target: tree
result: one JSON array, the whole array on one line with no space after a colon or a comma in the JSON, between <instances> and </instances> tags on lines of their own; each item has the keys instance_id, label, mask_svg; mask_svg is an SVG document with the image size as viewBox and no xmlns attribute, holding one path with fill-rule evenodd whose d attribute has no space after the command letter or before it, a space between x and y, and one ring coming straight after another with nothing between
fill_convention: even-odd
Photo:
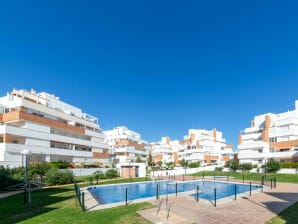
<instances>
[{"instance_id":1,"label":"tree","mask_svg":"<svg viewBox=\"0 0 298 224\"><path fill-rule=\"evenodd\" d=\"M271 161L267 162L267 166L266 167L267 171L271 173L276 173L279 169L280 171L281 165L280 167L280 162L273 160L269 160Z\"/></svg>"},{"instance_id":2,"label":"tree","mask_svg":"<svg viewBox=\"0 0 298 224\"><path fill-rule=\"evenodd\" d=\"M151 151L149 151L148 164L149 166L153 166L153 161L151 153Z\"/></svg>"},{"instance_id":3,"label":"tree","mask_svg":"<svg viewBox=\"0 0 298 224\"><path fill-rule=\"evenodd\" d=\"M166 163L166 165L168 169L172 169L174 167L174 163L173 162L170 162Z\"/></svg>"},{"instance_id":4,"label":"tree","mask_svg":"<svg viewBox=\"0 0 298 224\"><path fill-rule=\"evenodd\" d=\"M157 162L158 166L161 168L162 167L162 163L163 163L161 160Z\"/></svg>"},{"instance_id":5,"label":"tree","mask_svg":"<svg viewBox=\"0 0 298 224\"><path fill-rule=\"evenodd\" d=\"M234 172L237 170L239 165L237 160L233 160L231 164L230 163L230 167L233 171Z\"/></svg>"},{"instance_id":6,"label":"tree","mask_svg":"<svg viewBox=\"0 0 298 224\"><path fill-rule=\"evenodd\" d=\"M243 163L245 164L240 164L239 167L242 171L242 172L246 172L252 169L253 167L254 166L250 163Z\"/></svg>"},{"instance_id":7,"label":"tree","mask_svg":"<svg viewBox=\"0 0 298 224\"><path fill-rule=\"evenodd\" d=\"M135 162L138 163L142 163L143 162L139 156L138 156Z\"/></svg>"},{"instance_id":8,"label":"tree","mask_svg":"<svg viewBox=\"0 0 298 224\"><path fill-rule=\"evenodd\" d=\"M33 164L35 165L30 166L29 171L31 175L31 176L38 175L40 177L40 181L43 182L43 179L42 179L51 168L51 165L48 163L36 163L38 164Z\"/></svg>"},{"instance_id":9,"label":"tree","mask_svg":"<svg viewBox=\"0 0 298 224\"><path fill-rule=\"evenodd\" d=\"M190 163L189 164L188 166L191 168L195 168L200 167L200 162L199 161Z\"/></svg>"},{"instance_id":10,"label":"tree","mask_svg":"<svg viewBox=\"0 0 298 224\"><path fill-rule=\"evenodd\" d=\"M95 171L93 174L94 178L97 179L105 179L106 178L103 172L99 170L100 171Z\"/></svg>"},{"instance_id":11,"label":"tree","mask_svg":"<svg viewBox=\"0 0 298 224\"><path fill-rule=\"evenodd\" d=\"M105 176L108 178L113 178L118 177L118 174L116 170L112 169L111 169L107 171L106 170Z\"/></svg>"},{"instance_id":12,"label":"tree","mask_svg":"<svg viewBox=\"0 0 298 224\"><path fill-rule=\"evenodd\" d=\"M188 161L187 161L184 159L183 159L179 161L179 164L183 167L187 167L188 165Z\"/></svg>"}]
</instances>

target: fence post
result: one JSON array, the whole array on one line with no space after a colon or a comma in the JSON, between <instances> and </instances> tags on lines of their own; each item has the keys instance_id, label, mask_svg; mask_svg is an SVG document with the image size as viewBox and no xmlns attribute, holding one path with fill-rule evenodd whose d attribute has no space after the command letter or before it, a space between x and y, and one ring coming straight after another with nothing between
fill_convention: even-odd
<instances>
[{"instance_id":1,"label":"fence post","mask_svg":"<svg viewBox=\"0 0 298 224\"><path fill-rule=\"evenodd\" d=\"M204 180L204 176L205 176L203 172L203 178Z\"/></svg>"},{"instance_id":2,"label":"fence post","mask_svg":"<svg viewBox=\"0 0 298 224\"><path fill-rule=\"evenodd\" d=\"M82 204L81 207L82 205L82 210L85 211L85 207L84 198L84 192L82 192L82 197L81 202L82 200Z\"/></svg>"},{"instance_id":3,"label":"fence post","mask_svg":"<svg viewBox=\"0 0 298 224\"><path fill-rule=\"evenodd\" d=\"M98 181L99 177L97 175L96 177L97 184L98 186Z\"/></svg>"},{"instance_id":4,"label":"fence post","mask_svg":"<svg viewBox=\"0 0 298 224\"><path fill-rule=\"evenodd\" d=\"M216 208L216 188L214 188L214 204Z\"/></svg>"},{"instance_id":5,"label":"fence post","mask_svg":"<svg viewBox=\"0 0 298 224\"><path fill-rule=\"evenodd\" d=\"M261 181L261 185L264 185L264 176L262 176Z\"/></svg>"},{"instance_id":6,"label":"fence post","mask_svg":"<svg viewBox=\"0 0 298 224\"><path fill-rule=\"evenodd\" d=\"M276 177L274 177L274 188L276 188Z\"/></svg>"},{"instance_id":7,"label":"fence post","mask_svg":"<svg viewBox=\"0 0 298 224\"><path fill-rule=\"evenodd\" d=\"M237 200L237 185L235 183L234 188L235 188L234 191L234 199Z\"/></svg>"},{"instance_id":8,"label":"fence post","mask_svg":"<svg viewBox=\"0 0 298 224\"><path fill-rule=\"evenodd\" d=\"M78 195L79 203L81 206L81 194L80 190L78 190Z\"/></svg>"},{"instance_id":9,"label":"fence post","mask_svg":"<svg viewBox=\"0 0 298 224\"><path fill-rule=\"evenodd\" d=\"M270 179L271 183L271 190L273 186L272 187L273 182L271 177L271 181Z\"/></svg>"},{"instance_id":10,"label":"fence post","mask_svg":"<svg viewBox=\"0 0 298 224\"><path fill-rule=\"evenodd\" d=\"M250 181L250 183L250 195L251 197L251 192L252 186Z\"/></svg>"},{"instance_id":11,"label":"fence post","mask_svg":"<svg viewBox=\"0 0 298 224\"><path fill-rule=\"evenodd\" d=\"M126 201L126 205L128 205L127 201L128 199L128 189L126 187L126 196L125 197Z\"/></svg>"},{"instance_id":12,"label":"fence post","mask_svg":"<svg viewBox=\"0 0 298 224\"><path fill-rule=\"evenodd\" d=\"M244 182L244 173L243 175L243 184Z\"/></svg>"},{"instance_id":13,"label":"fence post","mask_svg":"<svg viewBox=\"0 0 298 224\"><path fill-rule=\"evenodd\" d=\"M159 184L157 184L156 188L157 186L156 191L156 198L158 201L159 197Z\"/></svg>"},{"instance_id":14,"label":"fence post","mask_svg":"<svg viewBox=\"0 0 298 224\"><path fill-rule=\"evenodd\" d=\"M176 192L176 196L177 196L178 184L176 182L175 186L176 184L175 188Z\"/></svg>"},{"instance_id":15,"label":"fence post","mask_svg":"<svg viewBox=\"0 0 298 224\"><path fill-rule=\"evenodd\" d=\"M198 203L199 197L199 186L197 184L197 197L196 198Z\"/></svg>"}]
</instances>

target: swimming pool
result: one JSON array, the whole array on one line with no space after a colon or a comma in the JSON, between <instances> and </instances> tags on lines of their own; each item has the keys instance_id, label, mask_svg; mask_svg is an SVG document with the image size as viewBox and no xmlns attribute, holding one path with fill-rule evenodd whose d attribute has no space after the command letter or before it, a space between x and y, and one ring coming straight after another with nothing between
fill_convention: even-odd
<instances>
[{"instance_id":1,"label":"swimming pool","mask_svg":"<svg viewBox=\"0 0 298 224\"><path fill-rule=\"evenodd\" d=\"M127 198L129 201L143 198L156 197L157 186L159 183L159 195L174 194L176 193L176 182L160 181L158 182L146 182L136 183L122 184L110 185L96 186L88 187L87 189L100 204L107 204L125 201L126 199L126 187L127 189ZM189 196L190 195L194 196L198 185L200 190L199 197L210 200L214 200L214 190L216 187L217 193L217 199L219 199L230 196L234 195L235 191L235 186L236 184L237 194L247 192L251 189L248 184L238 184L227 182L210 181L206 181L198 180L200 181L181 182L177 183L177 193L185 192L189 192ZM251 187L253 191L254 190L258 189L262 186L256 185L252 185Z\"/></svg>"}]
</instances>

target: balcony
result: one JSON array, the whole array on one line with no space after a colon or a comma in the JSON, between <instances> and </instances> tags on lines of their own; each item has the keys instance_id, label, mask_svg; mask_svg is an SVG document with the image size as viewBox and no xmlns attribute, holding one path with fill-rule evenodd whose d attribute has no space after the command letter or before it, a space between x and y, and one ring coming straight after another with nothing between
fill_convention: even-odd
<instances>
[{"instance_id":1,"label":"balcony","mask_svg":"<svg viewBox=\"0 0 298 224\"><path fill-rule=\"evenodd\" d=\"M269 144L265 142L261 141L249 141L247 142L242 142L242 144L238 145L238 150L252 149L259 148L269 147Z\"/></svg>"},{"instance_id":2,"label":"balcony","mask_svg":"<svg viewBox=\"0 0 298 224\"><path fill-rule=\"evenodd\" d=\"M16 144L8 143L0 143L0 151L5 151L11 153L21 154L22 150L28 149L30 150L32 154L33 154L54 155L80 157L91 158L93 157L93 153L88 151L82 151L63 149L57 148L43 147L27 145Z\"/></svg>"}]
</instances>

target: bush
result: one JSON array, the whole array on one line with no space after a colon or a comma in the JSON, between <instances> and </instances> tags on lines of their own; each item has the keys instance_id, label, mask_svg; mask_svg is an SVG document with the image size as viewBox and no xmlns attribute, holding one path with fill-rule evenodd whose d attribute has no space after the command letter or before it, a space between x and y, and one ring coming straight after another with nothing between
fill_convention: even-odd
<instances>
[{"instance_id":1,"label":"bush","mask_svg":"<svg viewBox=\"0 0 298 224\"><path fill-rule=\"evenodd\" d=\"M196 162L189 163L188 167L189 165L189 168L195 168L200 167L200 162L198 161Z\"/></svg>"},{"instance_id":2,"label":"bush","mask_svg":"<svg viewBox=\"0 0 298 224\"><path fill-rule=\"evenodd\" d=\"M0 166L0 189L3 190L8 186L9 186L12 180L10 176L10 169L8 167L6 168L2 166Z\"/></svg>"},{"instance_id":3,"label":"bush","mask_svg":"<svg viewBox=\"0 0 298 224\"><path fill-rule=\"evenodd\" d=\"M102 171L97 171L93 173L93 176L96 180L97 178L100 179L106 179L106 177Z\"/></svg>"},{"instance_id":4,"label":"bush","mask_svg":"<svg viewBox=\"0 0 298 224\"><path fill-rule=\"evenodd\" d=\"M230 163L230 168L235 172L238 168L239 165L237 160L233 160L231 164Z\"/></svg>"},{"instance_id":5,"label":"bush","mask_svg":"<svg viewBox=\"0 0 298 224\"><path fill-rule=\"evenodd\" d=\"M280 162L274 160L270 160L268 163L267 161L266 170L271 173L276 173L279 169L280 171Z\"/></svg>"},{"instance_id":6,"label":"bush","mask_svg":"<svg viewBox=\"0 0 298 224\"><path fill-rule=\"evenodd\" d=\"M71 164L69 162L65 162L60 161L56 162L51 162L52 167L54 168L61 169L65 169L71 167Z\"/></svg>"},{"instance_id":7,"label":"bush","mask_svg":"<svg viewBox=\"0 0 298 224\"><path fill-rule=\"evenodd\" d=\"M221 172L223 169L223 167L215 167L215 171L217 171Z\"/></svg>"},{"instance_id":8,"label":"bush","mask_svg":"<svg viewBox=\"0 0 298 224\"><path fill-rule=\"evenodd\" d=\"M24 181L24 168L22 167L12 168L1 166L0 167L0 188L1 190L5 190L8 186L16 184Z\"/></svg>"},{"instance_id":9,"label":"bush","mask_svg":"<svg viewBox=\"0 0 298 224\"><path fill-rule=\"evenodd\" d=\"M43 176L45 176L47 172L51 169L51 165L48 163L37 163L35 164L30 166L29 169L29 173L32 179L33 178L37 175L38 176L39 176L41 183L42 181Z\"/></svg>"},{"instance_id":10,"label":"bush","mask_svg":"<svg viewBox=\"0 0 298 224\"><path fill-rule=\"evenodd\" d=\"M298 162L281 162L280 164L281 168L296 168L297 170L298 166Z\"/></svg>"},{"instance_id":11,"label":"bush","mask_svg":"<svg viewBox=\"0 0 298 224\"><path fill-rule=\"evenodd\" d=\"M106 170L105 176L108 178L113 178L118 177L118 174L116 170L112 169L111 169L107 171Z\"/></svg>"},{"instance_id":12,"label":"bush","mask_svg":"<svg viewBox=\"0 0 298 224\"><path fill-rule=\"evenodd\" d=\"M74 176L72 172L68 170L61 170L53 168L46 173L46 182L50 185L56 185L72 183L74 179Z\"/></svg>"},{"instance_id":13,"label":"bush","mask_svg":"<svg viewBox=\"0 0 298 224\"><path fill-rule=\"evenodd\" d=\"M246 172L247 171L251 170L253 167L254 166L250 163L243 163L245 164L241 164L239 165L239 169L241 169L241 170Z\"/></svg>"},{"instance_id":14,"label":"bush","mask_svg":"<svg viewBox=\"0 0 298 224\"><path fill-rule=\"evenodd\" d=\"M226 160L224 167L229 168L231 164L230 161L231 160L227 161Z\"/></svg>"}]
</instances>

